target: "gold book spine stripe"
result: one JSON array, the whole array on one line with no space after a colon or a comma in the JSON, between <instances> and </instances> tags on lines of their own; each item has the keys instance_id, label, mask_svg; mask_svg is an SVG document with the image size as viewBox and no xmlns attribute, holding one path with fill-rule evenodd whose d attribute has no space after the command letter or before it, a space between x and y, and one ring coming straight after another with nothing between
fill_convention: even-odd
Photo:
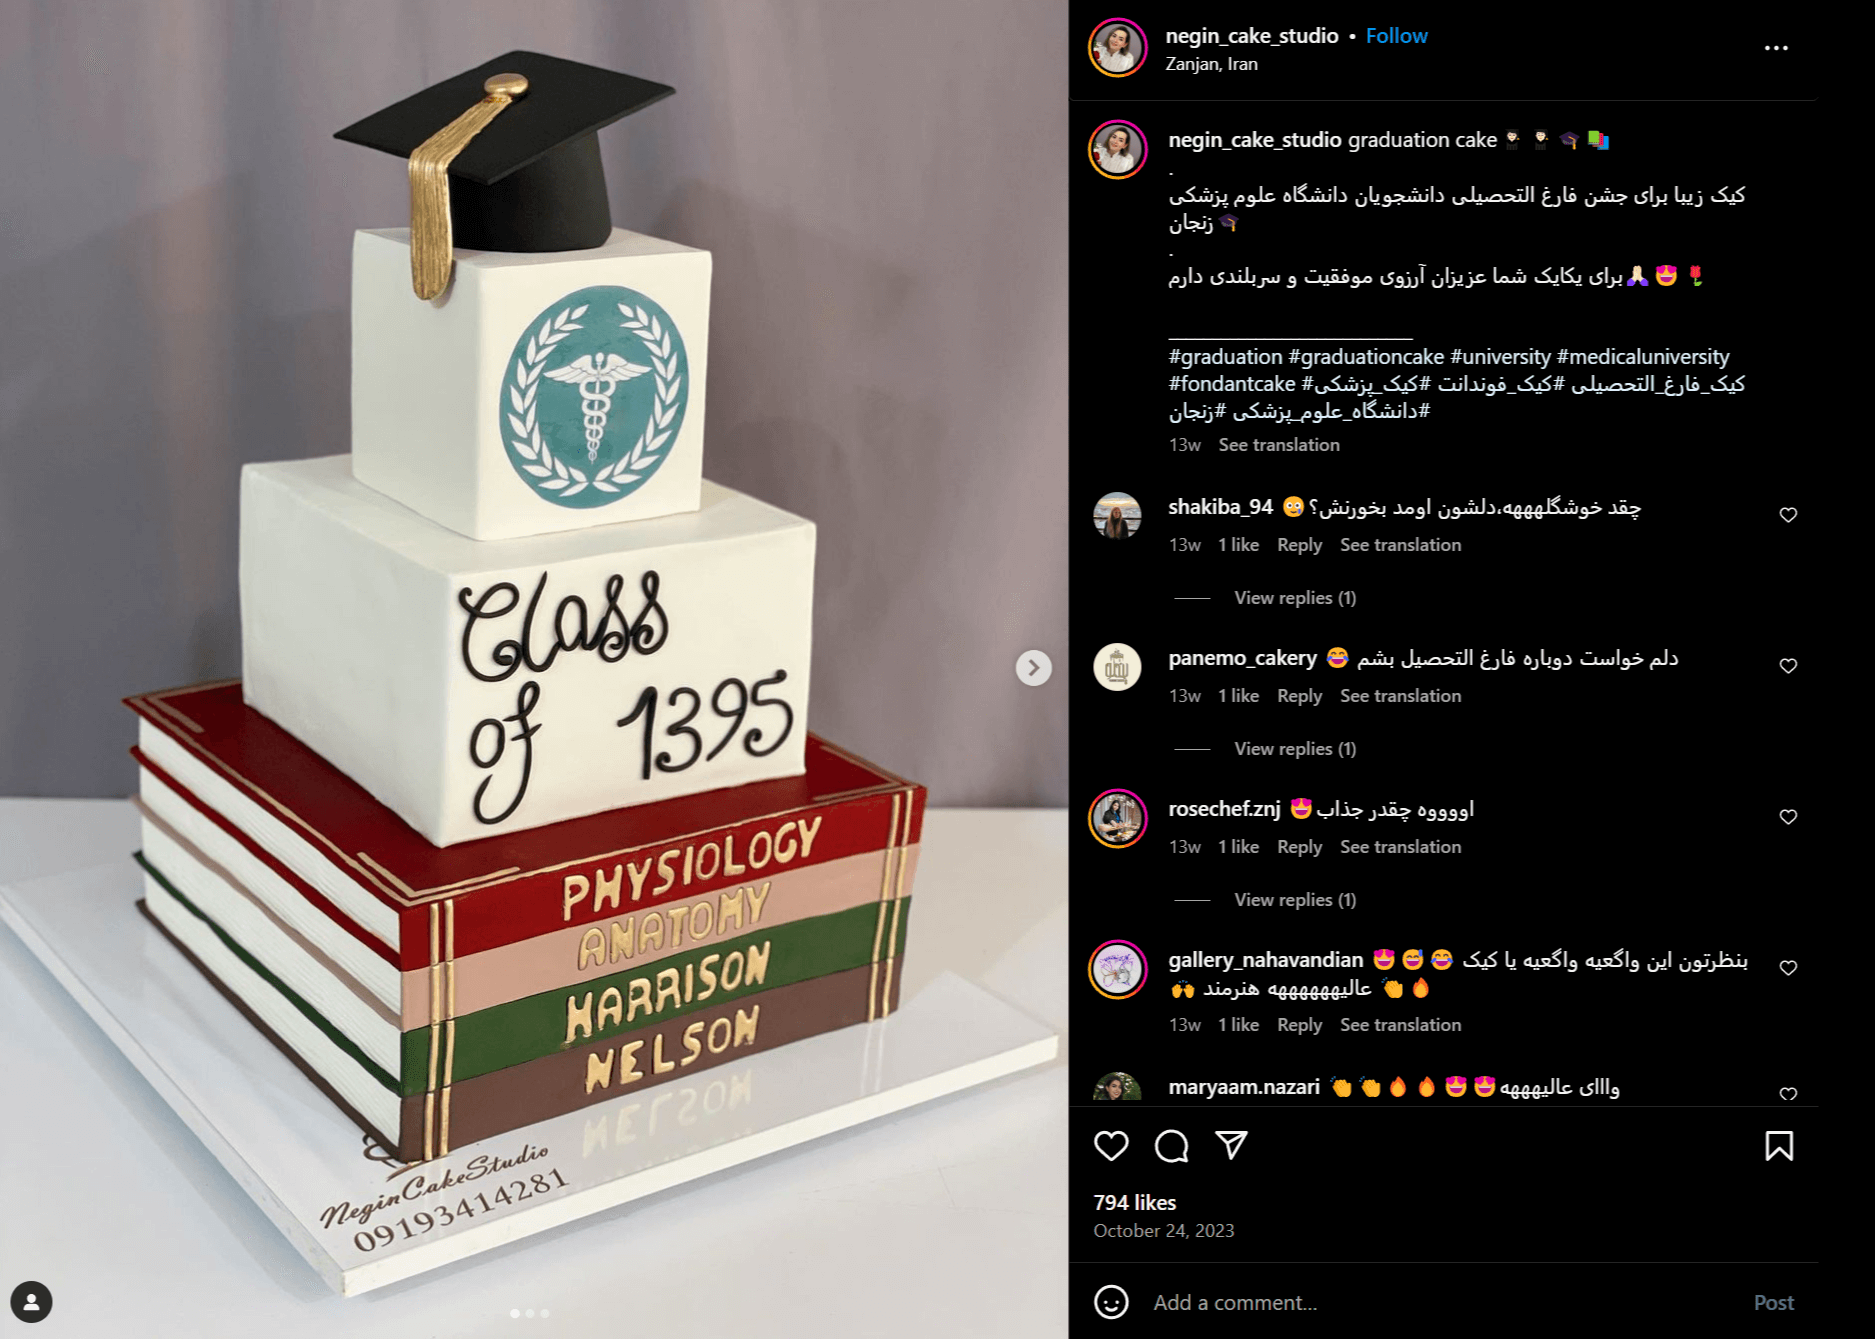
<instances>
[{"instance_id":1,"label":"gold book spine stripe","mask_svg":"<svg viewBox=\"0 0 1875 1339\"><path fill-rule=\"evenodd\" d=\"M445 1045L440 1104L439 1156L447 1155L450 1148L450 1112L456 1020L455 967L455 899L451 898L443 903L445 969L446 975L446 1006Z\"/></svg>"},{"instance_id":2,"label":"gold book spine stripe","mask_svg":"<svg viewBox=\"0 0 1875 1339\"><path fill-rule=\"evenodd\" d=\"M449 201L448 166L474 138L527 87L525 79L510 75L491 78L485 86L487 95L424 142L410 155L408 166L411 200L411 259L413 290L423 300L434 299L448 287L453 269L453 242Z\"/></svg>"},{"instance_id":3,"label":"gold book spine stripe","mask_svg":"<svg viewBox=\"0 0 1875 1339\"><path fill-rule=\"evenodd\" d=\"M882 1016L890 1012L891 986L894 966L899 947L898 941L900 912L900 903L904 894L905 852L908 846L913 807L913 794L908 791L905 796L905 830L898 847L898 860L893 897L890 931L887 940L888 953L880 1011Z\"/></svg>"},{"instance_id":4,"label":"gold book spine stripe","mask_svg":"<svg viewBox=\"0 0 1875 1339\"><path fill-rule=\"evenodd\" d=\"M454 898L429 906L430 952L429 979L430 984L429 1037L424 1115L423 1160L446 1156L450 1147L450 1116L456 1022L455 903Z\"/></svg>"},{"instance_id":5,"label":"gold book spine stripe","mask_svg":"<svg viewBox=\"0 0 1875 1339\"><path fill-rule=\"evenodd\" d=\"M886 846L882 866L881 888L869 980L868 1021L875 1019L879 1014L878 1005L879 963L886 922L886 911L889 900L894 853L898 837L900 797L894 793Z\"/></svg>"},{"instance_id":6,"label":"gold book spine stripe","mask_svg":"<svg viewBox=\"0 0 1875 1339\"><path fill-rule=\"evenodd\" d=\"M442 971L440 963L441 937L441 906L433 904L430 908L429 925L429 954L430 1014L424 1118L424 1160L435 1157L435 1127L438 1054L440 1047L440 1022L442 1014Z\"/></svg>"},{"instance_id":7,"label":"gold book spine stripe","mask_svg":"<svg viewBox=\"0 0 1875 1339\"><path fill-rule=\"evenodd\" d=\"M455 904L453 898L443 903L445 924L446 1016L452 1020L457 1016L456 993Z\"/></svg>"}]
</instances>

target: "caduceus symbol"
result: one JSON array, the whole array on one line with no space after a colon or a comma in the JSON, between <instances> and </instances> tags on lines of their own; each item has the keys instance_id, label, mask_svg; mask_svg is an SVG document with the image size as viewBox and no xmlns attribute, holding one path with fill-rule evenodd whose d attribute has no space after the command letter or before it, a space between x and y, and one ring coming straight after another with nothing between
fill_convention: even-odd
<instances>
[{"instance_id":1,"label":"caduceus symbol","mask_svg":"<svg viewBox=\"0 0 1875 1339\"><path fill-rule=\"evenodd\" d=\"M589 463L595 461L603 438L612 396L619 384L651 371L650 367L629 362L619 354L603 352L584 356L560 368L547 371L545 375L558 381L576 384L581 396Z\"/></svg>"}]
</instances>

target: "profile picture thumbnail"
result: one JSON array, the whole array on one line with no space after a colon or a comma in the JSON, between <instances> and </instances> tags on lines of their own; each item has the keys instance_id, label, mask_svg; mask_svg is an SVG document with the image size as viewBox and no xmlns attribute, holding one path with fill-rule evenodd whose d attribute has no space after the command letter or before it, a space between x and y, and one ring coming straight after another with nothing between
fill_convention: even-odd
<instances>
[{"instance_id":1,"label":"profile picture thumbnail","mask_svg":"<svg viewBox=\"0 0 1875 1339\"><path fill-rule=\"evenodd\" d=\"M1112 849L1123 849L1137 842L1144 834L1148 821L1144 805L1134 793L1119 788L1101 793L1090 807L1088 820L1090 830L1098 841Z\"/></svg>"},{"instance_id":2,"label":"profile picture thumbnail","mask_svg":"<svg viewBox=\"0 0 1875 1339\"><path fill-rule=\"evenodd\" d=\"M1123 119L1101 123L1090 137L1088 146L1089 160L1102 175L1112 179L1124 179L1137 173L1143 166L1149 151L1143 134L1136 125Z\"/></svg>"},{"instance_id":3,"label":"profile picture thumbnail","mask_svg":"<svg viewBox=\"0 0 1875 1339\"><path fill-rule=\"evenodd\" d=\"M1135 1101L1143 1099L1143 1091L1135 1078L1126 1072L1114 1071L1104 1075L1099 1079L1091 1100L1100 1101Z\"/></svg>"},{"instance_id":4,"label":"profile picture thumbnail","mask_svg":"<svg viewBox=\"0 0 1875 1339\"><path fill-rule=\"evenodd\" d=\"M1144 986L1149 973L1143 952L1130 941L1115 939L1100 944L1090 956L1088 966L1089 981L1098 994L1110 999L1126 999L1138 993Z\"/></svg>"},{"instance_id":5,"label":"profile picture thumbnail","mask_svg":"<svg viewBox=\"0 0 1875 1339\"><path fill-rule=\"evenodd\" d=\"M1113 77L1122 77L1132 74L1141 67L1147 50L1147 42L1140 26L1128 19L1114 18L1097 25L1090 36L1088 49L1090 58L1101 73Z\"/></svg>"},{"instance_id":6,"label":"profile picture thumbnail","mask_svg":"<svg viewBox=\"0 0 1875 1339\"><path fill-rule=\"evenodd\" d=\"M1123 492L1110 492L1101 497L1095 507L1093 517L1095 526L1105 538L1120 540L1133 537L1138 531L1142 518L1141 506L1131 495Z\"/></svg>"},{"instance_id":7,"label":"profile picture thumbnail","mask_svg":"<svg viewBox=\"0 0 1875 1339\"><path fill-rule=\"evenodd\" d=\"M1142 662L1138 652L1128 644L1115 642L1102 647L1095 657L1092 667L1097 681L1110 691L1126 691L1139 681Z\"/></svg>"}]
</instances>

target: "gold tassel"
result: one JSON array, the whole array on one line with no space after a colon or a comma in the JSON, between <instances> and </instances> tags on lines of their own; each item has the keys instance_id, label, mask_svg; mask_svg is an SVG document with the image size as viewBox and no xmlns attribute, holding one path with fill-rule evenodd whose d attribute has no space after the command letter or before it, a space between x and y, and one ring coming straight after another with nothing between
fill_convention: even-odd
<instances>
[{"instance_id":1,"label":"gold tassel","mask_svg":"<svg viewBox=\"0 0 1875 1339\"><path fill-rule=\"evenodd\" d=\"M448 167L465 147L501 110L527 91L528 80L519 74L501 74L489 78L484 85L487 96L424 142L410 155L408 168L411 194L411 259L413 290L423 300L435 298L447 288L453 272L453 243L449 202Z\"/></svg>"}]
</instances>

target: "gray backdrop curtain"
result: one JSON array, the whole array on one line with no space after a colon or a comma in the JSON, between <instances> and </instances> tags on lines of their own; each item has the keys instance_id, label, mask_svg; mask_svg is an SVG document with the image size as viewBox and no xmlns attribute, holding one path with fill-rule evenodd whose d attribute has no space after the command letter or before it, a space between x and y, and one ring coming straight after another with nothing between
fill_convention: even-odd
<instances>
[{"instance_id":1,"label":"gray backdrop curtain","mask_svg":"<svg viewBox=\"0 0 1875 1339\"><path fill-rule=\"evenodd\" d=\"M678 95L602 136L616 223L715 252L706 473L819 522L812 728L929 785L938 804L1065 804L1066 690L1065 568L1070 524L1059 495L1066 465L1066 7L1040 0L465 3L461 0L104 3L10 0L0 7L0 657L0 795L119 795L133 786L126 693L239 673L235 514L240 464L348 450L348 263L352 230L407 221L405 174L393 159L330 139L334 129L432 82L513 48L538 49L675 84ZM1035 691L1014 679L1016 653L1034 645L1056 656L1056 682Z\"/></svg>"}]
</instances>

